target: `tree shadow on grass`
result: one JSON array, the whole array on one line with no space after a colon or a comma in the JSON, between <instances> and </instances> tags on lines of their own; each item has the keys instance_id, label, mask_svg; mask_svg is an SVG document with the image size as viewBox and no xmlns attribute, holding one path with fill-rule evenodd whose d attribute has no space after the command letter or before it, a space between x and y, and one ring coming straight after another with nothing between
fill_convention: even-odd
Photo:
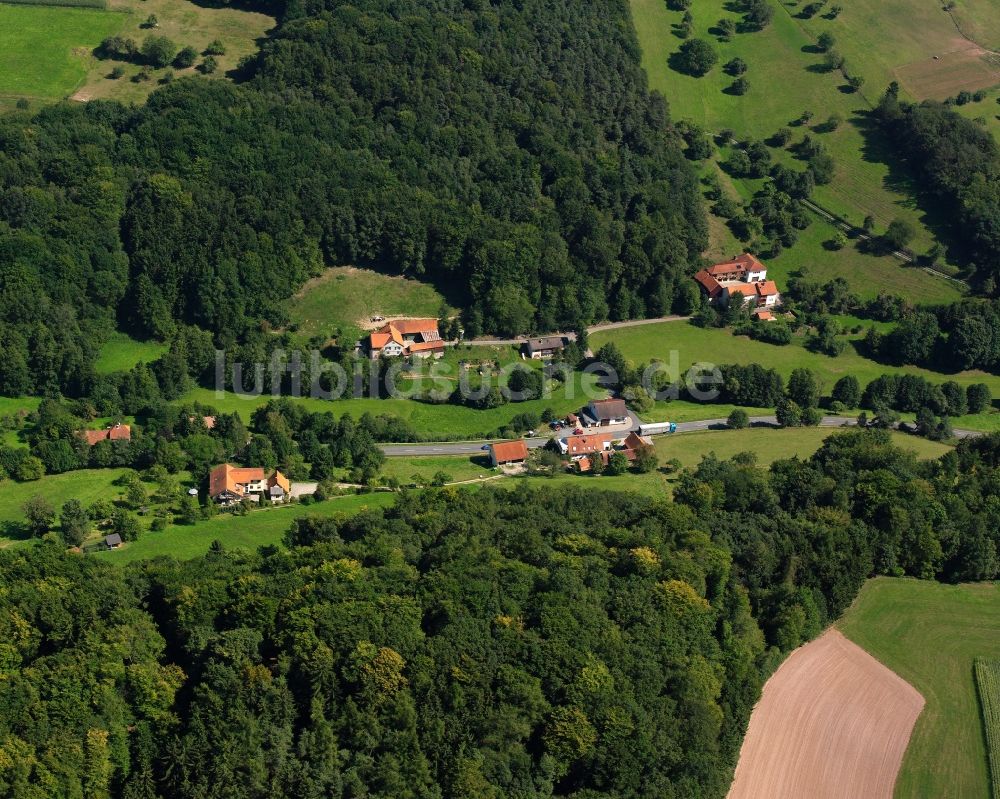
<instances>
[{"instance_id":1,"label":"tree shadow on grass","mask_svg":"<svg viewBox=\"0 0 1000 799\"><path fill-rule=\"evenodd\" d=\"M10 521L4 521L0 523L0 537L15 541L25 541L30 539L31 535L26 525L20 522Z\"/></svg>"},{"instance_id":2,"label":"tree shadow on grass","mask_svg":"<svg viewBox=\"0 0 1000 799\"><path fill-rule=\"evenodd\" d=\"M943 245L947 246L949 253L960 260L967 260L968 254L959 231L955 230L953 221L941 200L926 190L917 176L915 167L902 156L898 148L882 131L872 113L858 108L849 121L861 134L863 141L861 156L865 162L882 164L889 168L883 183L884 189L906 197L897 203L899 207L920 211L920 220Z\"/></svg>"}]
</instances>

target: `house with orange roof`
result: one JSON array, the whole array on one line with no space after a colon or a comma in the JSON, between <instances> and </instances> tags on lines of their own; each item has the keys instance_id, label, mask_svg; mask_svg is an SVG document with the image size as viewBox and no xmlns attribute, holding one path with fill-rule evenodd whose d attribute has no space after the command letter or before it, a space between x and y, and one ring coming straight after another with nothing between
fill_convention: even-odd
<instances>
[{"instance_id":1,"label":"house with orange roof","mask_svg":"<svg viewBox=\"0 0 1000 799\"><path fill-rule=\"evenodd\" d=\"M557 444L562 455L568 456L570 460L575 461L593 454L611 450L613 435L609 433L593 434L574 435L558 440Z\"/></svg>"},{"instance_id":2,"label":"house with orange roof","mask_svg":"<svg viewBox=\"0 0 1000 799\"><path fill-rule=\"evenodd\" d=\"M369 335L366 344L369 355L373 360L382 357L395 357L411 355L422 358L431 357L441 357L444 353L444 343L440 335L437 319L400 319L391 321Z\"/></svg>"},{"instance_id":3,"label":"house with orange roof","mask_svg":"<svg viewBox=\"0 0 1000 799\"><path fill-rule=\"evenodd\" d=\"M102 441L108 440L113 441L131 441L131 429L129 425L119 423L101 430L87 430L81 431L81 435L87 443L91 447Z\"/></svg>"},{"instance_id":4,"label":"house with orange roof","mask_svg":"<svg viewBox=\"0 0 1000 799\"><path fill-rule=\"evenodd\" d=\"M780 294L774 281L767 279L767 267L752 254L745 253L727 261L718 263L697 272L693 277L711 302L726 306L738 296L742 303L751 305L756 308L769 308L780 304Z\"/></svg>"},{"instance_id":5,"label":"house with orange roof","mask_svg":"<svg viewBox=\"0 0 1000 799\"><path fill-rule=\"evenodd\" d=\"M213 468L209 475L209 495L212 500L221 504L229 504L251 498L256 500L265 495L273 501L284 501L291 493L291 483L281 472L276 470L269 474L262 467L239 467L226 463Z\"/></svg>"},{"instance_id":6,"label":"house with orange roof","mask_svg":"<svg viewBox=\"0 0 1000 799\"><path fill-rule=\"evenodd\" d=\"M491 463L494 467L507 464L516 463L522 463L528 458L528 450L524 440L519 439L507 441L496 442L489 445L490 458Z\"/></svg>"}]
</instances>

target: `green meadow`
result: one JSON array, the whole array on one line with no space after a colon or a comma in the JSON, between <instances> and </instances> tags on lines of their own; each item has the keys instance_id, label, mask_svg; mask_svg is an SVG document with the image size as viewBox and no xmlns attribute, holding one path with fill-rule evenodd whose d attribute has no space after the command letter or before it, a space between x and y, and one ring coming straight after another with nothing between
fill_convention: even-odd
<instances>
[{"instance_id":1,"label":"green meadow","mask_svg":"<svg viewBox=\"0 0 1000 799\"><path fill-rule=\"evenodd\" d=\"M635 327L596 332L589 337L594 350L612 340L627 359L636 364L658 359L668 363L671 351L678 351L677 361L682 372L694 363L737 364L757 363L775 369L787 378L794 368L807 367L818 373L828 392L840 377L853 373L862 385L883 374L892 373L918 374L934 382L953 380L963 385L983 382L990 387L995 397L1000 397L1000 376L974 371L944 374L913 366L899 367L881 364L863 357L850 344L841 356L831 357L804 349L802 338L796 338L790 345L780 346L752 340L744 336L734 336L729 329L700 328L685 321L654 323ZM848 336L854 341L863 334Z\"/></svg>"},{"instance_id":2,"label":"green meadow","mask_svg":"<svg viewBox=\"0 0 1000 799\"><path fill-rule=\"evenodd\" d=\"M292 323L304 341L314 336L335 337L338 331L349 336L358 334L363 325L376 315L385 317L400 316L438 318L443 307L454 312L439 292L429 284L401 276L392 276L365 269L343 266L328 268L319 276L308 281L287 303L288 312Z\"/></svg>"},{"instance_id":3,"label":"green meadow","mask_svg":"<svg viewBox=\"0 0 1000 799\"><path fill-rule=\"evenodd\" d=\"M833 183L817 189L816 200L859 225L866 213L872 213L883 227L898 215L919 223L919 213L913 209L907 183L890 174L889 167L867 156L871 145L862 134L862 121L855 117L870 108L861 95L840 90L845 81L840 73L817 71L823 55L812 51L816 43L783 4L776 4L773 22L761 32L737 34L728 44L708 33L722 17L739 18L726 10L726 0L708 0L693 4L694 36L711 41L719 54L719 63L706 77L694 78L672 70L667 61L683 42L672 30L683 14L668 10L662 0L632 0L632 10L650 86L665 95L675 117L691 119L712 131L730 127L739 135L765 139L809 110L814 113L813 127L835 112L846 121L836 131L826 134L797 129L798 139L807 131L822 140L839 164ZM749 94L737 96L723 92L733 81L720 66L737 55L748 63ZM904 191L889 189L893 183Z\"/></svg>"},{"instance_id":4,"label":"green meadow","mask_svg":"<svg viewBox=\"0 0 1000 799\"><path fill-rule=\"evenodd\" d=\"M218 541L227 549L254 550L261 546L280 545L285 534L295 519L309 515L325 517L340 514L350 515L369 508L385 507L394 501L394 495L386 492L330 498L322 503L309 505L295 504L254 511L245 516L223 514L190 526L173 525L160 532L146 531L139 540L125 544L120 549L96 551L91 556L106 559L110 562L123 563L163 556L168 556L183 560L200 556L207 552L214 541Z\"/></svg>"},{"instance_id":5,"label":"green meadow","mask_svg":"<svg viewBox=\"0 0 1000 799\"><path fill-rule=\"evenodd\" d=\"M836 626L846 635L922 693L927 703L916 723L895 788L895 799L926 799L930 797L954 797L964 799L990 799L990 781L982 720L974 679L973 665L976 658L1000 659L1000 587L996 584L949 585L911 579L877 578L866 583L856 600Z\"/></svg>"},{"instance_id":6,"label":"green meadow","mask_svg":"<svg viewBox=\"0 0 1000 799\"><path fill-rule=\"evenodd\" d=\"M551 408L558 416L577 410L588 402L591 397L605 397L607 392L597 389L592 378L575 372L572 382L551 390L551 396L523 402L509 403L495 409L483 410L449 404L435 404L409 399L348 398L333 400L304 397L295 401L302 404L312 412L331 412L338 416L349 414L356 418L366 413L395 416L408 422L418 434L431 440L437 439L482 438L508 425L513 416L524 413L540 414L547 408ZM198 388L189 392L180 400L186 402L197 401L213 407L223 413L236 412L246 419L257 409L272 399L270 395L247 397L226 391L220 399L212 389Z\"/></svg>"},{"instance_id":7,"label":"green meadow","mask_svg":"<svg viewBox=\"0 0 1000 799\"><path fill-rule=\"evenodd\" d=\"M867 214L874 216L881 231L897 216L910 220L919 230L912 247L921 252L934 242L926 224L934 222L914 203L911 179L886 165L884 145L868 127L864 114L871 107L865 95L878 96L883 87L865 86L865 93L847 92L841 73L822 71L822 54L817 51L813 35L792 15L797 9L776 3L773 22L762 32L736 34L731 42L722 42L710 32L721 18L739 18L728 10L727 0L707 0L691 5L695 37L710 41L719 53L719 64L707 75L699 79L679 73L668 65L670 57L683 43L674 30L683 14L668 9L662 0L631 0L631 7L650 87L665 95L675 118L692 120L713 133L729 127L740 137L767 138L780 128L791 124L806 110L815 114L808 126L793 127L795 143L807 134L822 141L836 161L836 172L831 184L817 187L814 198L821 206L859 226ZM722 65L738 55L748 63L749 93L740 97L725 91L734 80L721 69ZM814 130L834 113L844 120L834 132ZM810 258L821 259L824 250L797 245ZM777 159L792 164L792 154L786 150L773 150ZM895 263L899 281L905 280L902 266L886 257L886 270ZM852 268L864 278L868 271L861 265ZM860 291L871 291L863 281L855 287Z\"/></svg>"},{"instance_id":8,"label":"green meadow","mask_svg":"<svg viewBox=\"0 0 1000 799\"><path fill-rule=\"evenodd\" d=\"M102 346L94 368L100 374L106 374L121 371L127 371L139 363L149 363L157 359L166 352L167 346L161 342L149 341L139 341L123 333L115 331Z\"/></svg>"},{"instance_id":9,"label":"green meadow","mask_svg":"<svg viewBox=\"0 0 1000 799\"><path fill-rule=\"evenodd\" d=\"M105 38L118 32L128 19L125 14L106 10L49 6L13 5L0 3L0 95L55 100L63 98L74 91L85 79L94 60L91 52Z\"/></svg>"},{"instance_id":10,"label":"green meadow","mask_svg":"<svg viewBox=\"0 0 1000 799\"><path fill-rule=\"evenodd\" d=\"M20 526L24 517L22 506L30 497L41 496L49 500L57 510L70 499L76 499L86 506L101 498L114 500L120 498L121 490L112 483L128 469L83 469L56 475L47 475L39 480L19 483L12 480L0 480L0 539L21 538Z\"/></svg>"}]
</instances>

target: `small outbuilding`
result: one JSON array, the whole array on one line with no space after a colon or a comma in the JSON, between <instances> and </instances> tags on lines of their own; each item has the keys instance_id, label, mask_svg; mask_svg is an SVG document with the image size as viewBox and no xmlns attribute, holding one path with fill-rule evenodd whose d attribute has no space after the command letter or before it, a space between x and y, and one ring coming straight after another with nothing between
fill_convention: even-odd
<instances>
[{"instance_id":1,"label":"small outbuilding","mask_svg":"<svg viewBox=\"0 0 1000 799\"><path fill-rule=\"evenodd\" d=\"M494 467L506 464L517 463L522 463L528 458L528 450L526 444L522 439L508 441L491 443L489 448L491 463Z\"/></svg>"},{"instance_id":2,"label":"small outbuilding","mask_svg":"<svg viewBox=\"0 0 1000 799\"><path fill-rule=\"evenodd\" d=\"M121 536L117 533L112 533L104 537L104 544L109 549L118 549L123 543Z\"/></svg>"}]
</instances>

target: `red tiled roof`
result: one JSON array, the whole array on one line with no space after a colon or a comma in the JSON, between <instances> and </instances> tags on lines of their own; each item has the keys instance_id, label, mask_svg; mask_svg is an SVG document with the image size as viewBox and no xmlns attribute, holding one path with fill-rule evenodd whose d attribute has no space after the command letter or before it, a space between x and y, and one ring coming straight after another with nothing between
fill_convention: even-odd
<instances>
[{"instance_id":1,"label":"red tiled roof","mask_svg":"<svg viewBox=\"0 0 1000 799\"><path fill-rule=\"evenodd\" d=\"M776 295L779 293L776 284L773 280L768 280L760 282L754 284L758 296L767 296Z\"/></svg>"},{"instance_id":2,"label":"red tiled roof","mask_svg":"<svg viewBox=\"0 0 1000 799\"><path fill-rule=\"evenodd\" d=\"M270 477L268 480L268 486L272 487L276 485L280 486L286 493L290 493L290 481L281 472L276 470Z\"/></svg>"},{"instance_id":3,"label":"red tiled roof","mask_svg":"<svg viewBox=\"0 0 1000 799\"><path fill-rule=\"evenodd\" d=\"M720 294L722 290L721 286L717 280L706 270L700 270L694 275L694 279L699 283L709 296L714 298Z\"/></svg>"},{"instance_id":4,"label":"red tiled roof","mask_svg":"<svg viewBox=\"0 0 1000 799\"><path fill-rule=\"evenodd\" d=\"M760 284L750 284L741 282L741 283L726 286L731 296L732 295L737 294L748 297L752 296L759 291L756 287Z\"/></svg>"},{"instance_id":5,"label":"red tiled roof","mask_svg":"<svg viewBox=\"0 0 1000 799\"><path fill-rule=\"evenodd\" d=\"M129 441L131 438L131 429L129 425L120 424L112 427L101 430L87 430L81 431L81 434L87 442L89 446L93 446L104 440L120 440Z\"/></svg>"},{"instance_id":6,"label":"red tiled roof","mask_svg":"<svg viewBox=\"0 0 1000 799\"><path fill-rule=\"evenodd\" d=\"M645 447L652 446L652 440L647 437L643 437L633 431L623 440L623 445L626 450L633 451Z\"/></svg>"},{"instance_id":7,"label":"red tiled roof","mask_svg":"<svg viewBox=\"0 0 1000 799\"><path fill-rule=\"evenodd\" d=\"M410 335L420 333L429 332L438 333L438 319L405 319L395 320L387 325L394 327L403 335Z\"/></svg>"},{"instance_id":8,"label":"red tiled roof","mask_svg":"<svg viewBox=\"0 0 1000 799\"><path fill-rule=\"evenodd\" d=\"M566 439L567 453L571 455L578 455L604 451L605 445L610 443L612 439L612 434L601 433L603 434L571 436Z\"/></svg>"},{"instance_id":9,"label":"red tiled roof","mask_svg":"<svg viewBox=\"0 0 1000 799\"><path fill-rule=\"evenodd\" d=\"M254 468L236 467L226 463L218 466L211 470L209 478L209 495L213 498L227 491L238 496L244 496L242 485L253 481L263 481L265 477L264 469L258 467Z\"/></svg>"},{"instance_id":10,"label":"red tiled roof","mask_svg":"<svg viewBox=\"0 0 1000 799\"><path fill-rule=\"evenodd\" d=\"M775 319L774 315L769 311L760 309L756 310L754 314L758 320L765 321L774 321Z\"/></svg>"},{"instance_id":11,"label":"red tiled roof","mask_svg":"<svg viewBox=\"0 0 1000 799\"><path fill-rule=\"evenodd\" d=\"M407 335L415 335L419 334L426 340L422 343L410 343L409 348L414 351L434 350L443 347L438 328L438 321L434 319L401 319L390 322L369 335L369 349L374 350L380 350L391 340L404 347L408 345L403 337Z\"/></svg>"},{"instance_id":12,"label":"red tiled roof","mask_svg":"<svg viewBox=\"0 0 1000 799\"><path fill-rule=\"evenodd\" d=\"M419 342L413 342L409 344L409 348L410 352L437 351L444 351L444 342L438 338L438 340Z\"/></svg>"},{"instance_id":13,"label":"red tiled roof","mask_svg":"<svg viewBox=\"0 0 1000 799\"><path fill-rule=\"evenodd\" d=\"M497 463L504 463L525 460L528 456L527 446L523 440L514 440L510 441L497 442L490 445L492 452Z\"/></svg>"}]
</instances>

